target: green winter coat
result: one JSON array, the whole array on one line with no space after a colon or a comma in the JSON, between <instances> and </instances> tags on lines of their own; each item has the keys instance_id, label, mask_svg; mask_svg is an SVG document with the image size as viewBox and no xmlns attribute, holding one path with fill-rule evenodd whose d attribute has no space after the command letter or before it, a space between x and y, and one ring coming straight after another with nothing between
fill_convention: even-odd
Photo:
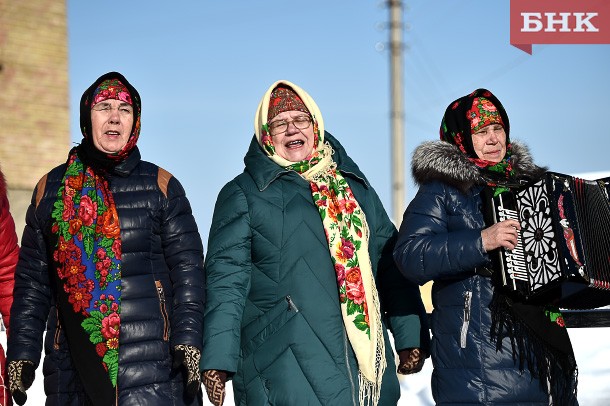
<instances>
[{"instance_id":1,"label":"green winter coat","mask_svg":"<svg viewBox=\"0 0 610 406\"><path fill-rule=\"evenodd\" d=\"M219 193L209 236L206 270L207 283L202 369L227 370L232 377L236 405L339 405L358 405L358 365L345 331L340 309L336 277L319 212L313 202L309 183L295 172L283 169L267 157L254 137L245 158L245 171L227 184ZM429 338L424 309L417 286L410 283L400 275L392 260L392 252L397 233L373 188L336 139L325 133L335 152L333 157L364 212L370 229L369 252L381 300L384 325L392 331L396 349L416 347L428 348ZM379 405L396 405L400 395L394 356L385 330L387 366L383 380Z\"/></svg>"}]
</instances>

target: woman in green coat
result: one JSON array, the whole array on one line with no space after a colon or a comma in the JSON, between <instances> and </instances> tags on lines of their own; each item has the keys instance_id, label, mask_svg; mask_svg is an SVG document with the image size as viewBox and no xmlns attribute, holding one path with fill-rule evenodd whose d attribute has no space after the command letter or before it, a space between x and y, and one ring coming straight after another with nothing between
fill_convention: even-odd
<instances>
[{"instance_id":1,"label":"woman in green coat","mask_svg":"<svg viewBox=\"0 0 610 406\"><path fill-rule=\"evenodd\" d=\"M419 372L427 355L429 336L419 289L400 275L392 260L392 252L397 233L373 188L336 139L325 131L322 116L316 104L306 92L290 82L278 81L269 87L258 107L255 119L255 136L245 157L245 170L222 189L217 200L209 237L206 271L207 281L204 339L201 367L208 396L215 405L223 404L225 380L232 379L236 405L396 405L401 394L387 330L391 330L400 361L398 373Z\"/></svg>"}]
</instances>

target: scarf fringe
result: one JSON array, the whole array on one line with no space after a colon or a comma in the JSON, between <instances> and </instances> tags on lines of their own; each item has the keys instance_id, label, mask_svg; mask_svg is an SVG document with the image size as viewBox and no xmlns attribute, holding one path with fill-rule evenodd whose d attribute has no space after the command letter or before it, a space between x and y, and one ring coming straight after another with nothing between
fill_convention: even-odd
<instances>
[{"instance_id":1,"label":"scarf fringe","mask_svg":"<svg viewBox=\"0 0 610 406\"><path fill-rule=\"evenodd\" d=\"M310 169L300 174L302 177L310 182L318 183L323 182L326 177L333 176L333 172L336 171L337 166L332 158L334 151L330 143L326 142L323 147L319 152L320 161L310 167Z\"/></svg>"},{"instance_id":2,"label":"scarf fringe","mask_svg":"<svg viewBox=\"0 0 610 406\"><path fill-rule=\"evenodd\" d=\"M383 325L381 321L381 314L379 296L373 293L373 306L375 311L376 337L375 360L374 369L376 381L374 382L366 379L360 371L359 376L359 402L360 406L377 406L380 398L383 375L387 366L387 362L385 356L385 342L383 332ZM363 227L363 231L366 237L366 241L368 241L369 233L368 223L364 222Z\"/></svg>"},{"instance_id":3,"label":"scarf fringe","mask_svg":"<svg viewBox=\"0 0 610 406\"><path fill-rule=\"evenodd\" d=\"M367 379L359 372L359 406L374 406L378 405L380 397L381 391L381 379L378 379L378 382L373 382Z\"/></svg>"},{"instance_id":4,"label":"scarf fringe","mask_svg":"<svg viewBox=\"0 0 610 406\"><path fill-rule=\"evenodd\" d=\"M523 373L526 362L531 376L539 380L541 388L550 395L550 405L564 406L575 403L577 395L578 370L574 356L560 354L547 346L543 340L534 333L523 321L518 318L511 305L511 299L504 295L495 293L490 306L492 317L492 324L490 334L491 341L496 343L496 351L502 351L503 347L502 342L506 336L510 339L513 361L519 365L519 370Z\"/></svg>"}]
</instances>

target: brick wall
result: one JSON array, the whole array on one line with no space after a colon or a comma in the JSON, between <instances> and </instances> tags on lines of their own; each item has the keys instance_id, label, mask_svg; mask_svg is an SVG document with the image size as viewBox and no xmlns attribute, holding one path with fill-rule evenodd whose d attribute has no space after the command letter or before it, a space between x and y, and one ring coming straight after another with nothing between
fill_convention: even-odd
<instances>
[{"instance_id":1,"label":"brick wall","mask_svg":"<svg viewBox=\"0 0 610 406\"><path fill-rule=\"evenodd\" d=\"M7 180L12 210L20 236L29 197L39 178L51 169L66 159L70 143L67 24L65 0L0 0L0 164Z\"/></svg>"}]
</instances>

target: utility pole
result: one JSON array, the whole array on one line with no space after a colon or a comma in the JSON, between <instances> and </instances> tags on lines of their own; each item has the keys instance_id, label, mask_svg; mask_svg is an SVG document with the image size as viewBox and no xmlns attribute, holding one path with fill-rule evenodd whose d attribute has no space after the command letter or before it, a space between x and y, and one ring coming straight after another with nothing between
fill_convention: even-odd
<instances>
[{"instance_id":1,"label":"utility pole","mask_svg":"<svg viewBox=\"0 0 610 406\"><path fill-rule=\"evenodd\" d=\"M391 116L392 158L391 162L392 180L392 218L397 228L400 226L405 206L404 149L404 112L403 89L403 48L402 35L403 25L402 20L403 6L401 0L388 0L388 4L390 9L390 66Z\"/></svg>"}]
</instances>

